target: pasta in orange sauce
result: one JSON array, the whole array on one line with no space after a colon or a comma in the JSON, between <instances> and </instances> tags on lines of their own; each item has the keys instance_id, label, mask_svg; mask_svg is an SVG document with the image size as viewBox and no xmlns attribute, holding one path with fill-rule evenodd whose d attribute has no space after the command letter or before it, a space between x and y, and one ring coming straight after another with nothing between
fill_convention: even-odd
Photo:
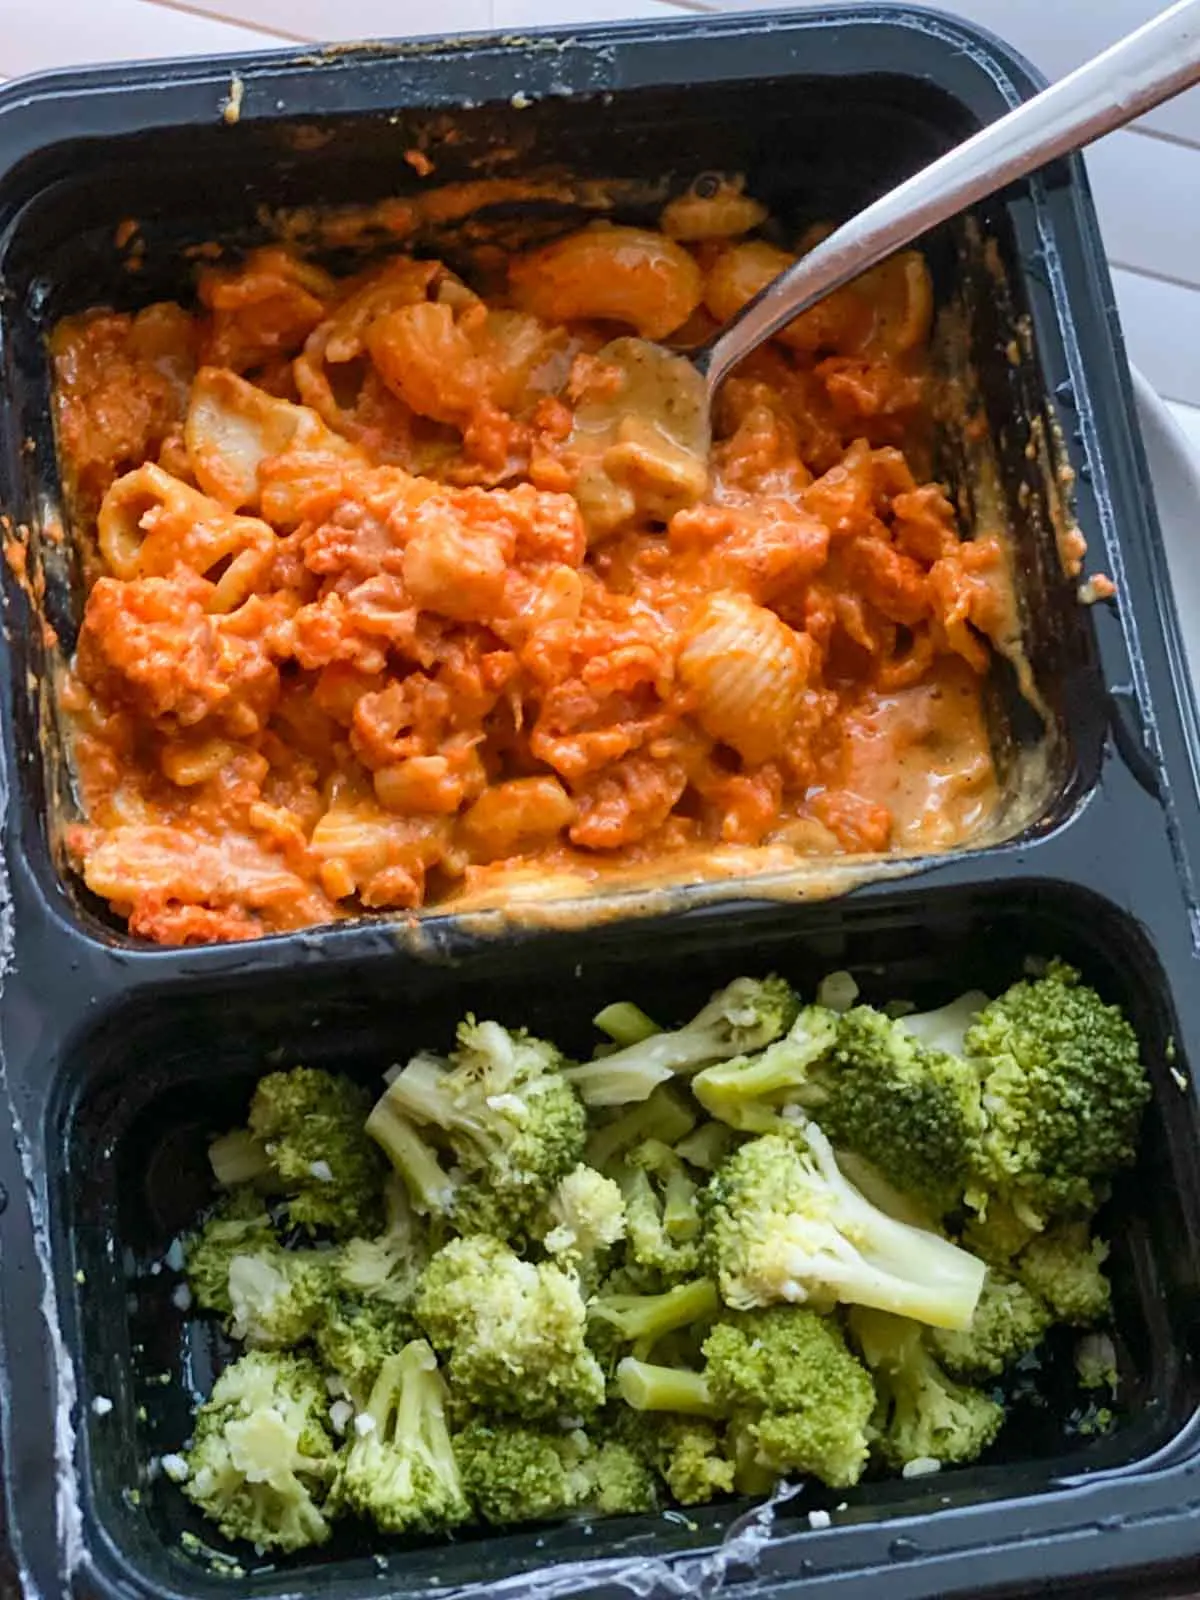
<instances>
[{"instance_id":1,"label":"pasta in orange sauce","mask_svg":"<svg viewBox=\"0 0 1200 1600\"><path fill-rule=\"evenodd\" d=\"M706 334L791 258L750 231L765 219L754 200L673 201L658 232L600 223L513 257L485 300L441 263L401 255L341 281L276 246L200 271L197 310L157 304L133 316L100 309L62 322L53 336L58 437L76 523L95 530L86 607L65 697L83 815L67 842L87 884L138 934L166 944L236 939L319 924L367 909L413 910L568 872L594 882L639 873L699 875L725 851L816 856L954 846L985 821L996 797L979 681L1012 616L1004 555L995 539L962 540L943 489L913 474L924 429L931 289L921 257L903 254L799 319L728 381L718 400L707 493L674 513L652 453L633 452L616 525L590 541L574 490L582 465L570 442L574 410L608 380L596 351L622 332L685 344Z\"/></svg>"}]
</instances>

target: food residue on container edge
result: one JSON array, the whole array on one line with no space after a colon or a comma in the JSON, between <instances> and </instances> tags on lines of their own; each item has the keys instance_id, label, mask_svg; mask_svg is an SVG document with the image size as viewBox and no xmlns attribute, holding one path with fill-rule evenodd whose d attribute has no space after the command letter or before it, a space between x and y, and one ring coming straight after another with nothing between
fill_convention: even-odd
<instances>
[{"instance_id":1,"label":"food residue on container edge","mask_svg":"<svg viewBox=\"0 0 1200 1600\"><path fill-rule=\"evenodd\" d=\"M222 102L221 109L222 120L229 126L239 123L245 90L244 80L236 73L232 73L230 80L230 86L227 98Z\"/></svg>"},{"instance_id":2,"label":"food residue on container edge","mask_svg":"<svg viewBox=\"0 0 1200 1600\"><path fill-rule=\"evenodd\" d=\"M1117 592L1115 582L1105 574L1097 573L1087 578L1079 587L1077 592L1080 604L1089 605L1114 598Z\"/></svg>"}]
</instances>

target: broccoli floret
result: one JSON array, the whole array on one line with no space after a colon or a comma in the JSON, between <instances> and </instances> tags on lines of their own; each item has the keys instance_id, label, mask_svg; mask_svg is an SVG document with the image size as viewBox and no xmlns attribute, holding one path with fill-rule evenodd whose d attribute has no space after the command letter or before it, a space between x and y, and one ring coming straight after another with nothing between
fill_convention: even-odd
<instances>
[{"instance_id":1,"label":"broccoli floret","mask_svg":"<svg viewBox=\"0 0 1200 1600\"><path fill-rule=\"evenodd\" d=\"M445 1389L432 1348L424 1340L414 1340L384 1360L370 1393L366 1411L355 1420L354 1437L343 1461L336 1490L339 1502L372 1519L386 1533L436 1532L454 1527L470 1516L445 1416Z\"/></svg>"},{"instance_id":2,"label":"broccoli floret","mask_svg":"<svg viewBox=\"0 0 1200 1600\"><path fill-rule=\"evenodd\" d=\"M251 1253L234 1255L230 1261L227 1284L231 1312L229 1329L233 1337L255 1348L280 1349L297 1345L308 1338L327 1309L332 1286L332 1251L288 1250L273 1242Z\"/></svg>"},{"instance_id":3,"label":"broccoli floret","mask_svg":"<svg viewBox=\"0 0 1200 1600\"><path fill-rule=\"evenodd\" d=\"M368 1394L385 1360L396 1353L415 1337L418 1331L410 1311L385 1300L339 1296L332 1301L313 1331L313 1341L322 1359L331 1372L343 1379L351 1395L359 1402Z\"/></svg>"},{"instance_id":4,"label":"broccoli floret","mask_svg":"<svg viewBox=\"0 0 1200 1600\"><path fill-rule=\"evenodd\" d=\"M406 1182L419 1209L449 1210L460 1232L485 1231L510 1239L527 1230L557 1182L581 1160L586 1137L585 1109L562 1073L563 1058L553 1045L495 1023L467 1017L457 1028L457 1047L446 1062L428 1054L417 1055L394 1078L367 1120L368 1131L383 1147ZM429 1160L437 1170L436 1155L426 1147L423 1159L414 1163L413 1134L426 1128L449 1143L458 1173L457 1183L433 1176L443 1195L431 1204Z\"/></svg>"},{"instance_id":5,"label":"broccoli floret","mask_svg":"<svg viewBox=\"0 0 1200 1600\"><path fill-rule=\"evenodd\" d=\"M323 1421L327 1397L323 1376L311 1360L286 1354L249 1352L219 1376L210 1397L197 1411L193 1445L185 1456L188 1472L182 1490L229 1539L245 1539L259 1548L292 1551L327 1540L330 1529L323 1503L335 1470L335 1447Z\"/></svg>"},{"instance_id":6,"label":"broccoli floret","mask_svg":"<svg viewBox=\"0 0 1200 1600\"><path fill-rule=\"evenodd\" d=\"M1039 1344L1054 1320L1045 1302L1018 1281L995 1271L989 1271L969 1330L930 1330L930 1344L941 1365L954 1377L975 1382L998 1377Z\"/></svg>"},{"instance_id":7,"label":"broccoli floret","mask_svg":"<svg viewBox=\"0 0 1200 1600\"><path fill-rule=\"evenodd\" d=\"M453 1440L464 1483L481 1517L494 1525L553 1519L570 1513L612 1515L640 1513L655 1509L655 1480L647 1463L630 1446L615 1440L594 1444L582 1430L549 1430L520 1423L474 1420Z\"/></svg>"},{"instance_id":8,"label":"broccoli floret","mask_svg":"<svg viewBox=\"0 0 1200 1600\"><path fill-rule=\"evenodd\" d=\"M258 1181L271 1192L287 1195L289 1220L311 1232L326 1231L339 1239L378 1227L382 1220L382 1189L386 1166L364 1130L370 1096L350 1079L315 1069L299 1067L266 1075L256 1087L249 1111L248 1128L218 1140L210 1147L210 1159L219 1182Z\"/></svg>"},{"instance_id":9,"label":"broccoli floret","mask_svg":"<svg viewBox=\"0 0 1200 1600\"><path fill-rule=\"evenodd\" d=\"M241 1187L221 1198L197 1231L184 1241L185 1272L195 1302L199 1308L215 1311L226 1317L233 1313L229 1295L229 1268L235 1255L255 1253L276 1243L276 1234L261 1195L249 1188Z\"/></svg>"},{"instance_id":10,"label":"broccoli floret","mask_svg":"<svg viewBox=\"0 0 1200 1600\"><path fill-rule=\"evenodd\" d=\"M559 1181L549 1199L546 1220L550 1226L543 1239L544 1249L563 1264L591 1278L611 1248L624 1237L626 1225L625 1205L619 1184L590 1167L580 1164Z\"/></svg>"},{"instance_id":11,"label":"broccoli floret","mask_svg":"<svg viewBox=\"0 0 1200 1600\"><path fill-rule=\"evenodd\" d=\"M326 1364L344 1380L355 1397L366 1396L384 1360L418 1335L412 1312L420 1276L431 1254L425 1231L418 1226L400 1180L393 1175L386 1186L385 1199L389 1220L386 1231L377 1237L349 1239L331 1258L331 1295L312 1337Z\"/></svg>"},{"instance_id":12,"label":"broccoli floret","mask_svg":"<svg viewBox=\"0 0 1200 1600\"><path fill-rule=\"evenodd\" d=\"M598 1060L568 1070L567 1075L589 1106L617 1105L646 1100L655 1087L679 1073L685 1073L717 1061L764 1048L788 1029L797 1014L798 1003L788 984L775 976L760 980L740 977L718 992L690 1022L678 1030L658 1033Z\"/></svg>"},{"instance_id":13,"label":"broccoli floret","mask_svg":"<svg viewBox=\"0 0 1200 1600\"><path fill-rule=\"evenodd\" d=\"M1004 1420L1004 1408L980 1390L954 1381L942 1370L927 1346L921 1325L908 1319L856 1306L849 1314L850 1331L875 1378L878 1400L874 1423L874 1446L887 1465L898 1470L915 1461L951 1464L973 1461L992 1443Z\"/></svg>"},{"instance_id":14,"label":"broccoli floret","mask_svg":"<svg viewBox=\"0 0 1200 1600\"><path fill-rule=\"evenodd\" d=\"M616 1439L624 1442L642 1461L650 1464L678 1503L698 1506L733 1490L735 1468L727 1447L723 1424L701 1417L635 1410L618 1400L603 1417Z\"/></svg>"},{"instance_id":15,"label":"broccoli floret","mask_svg":"<svg viewBox=\"0 0 1200 1600\"><path fill-rule=\"evenodd\" d=\"M624 1198L626 1214L626 1254L633 1264L659 1272L669 1281L693 1276L699 1268L701 1223L698 1201L698 1189L685 1164L666 1144L648 1139L627 1154L626 1163L615 1175Z\"/></svg>"},{"instance_id":16,"label":"broccoli floret","mask_svg":"<svg viewBox=\"0 0 1200 1600\"><path fill-rule=\"evenodd\" d=\"M813 1067L829 1054L837 1039L839 1019L833 1011L820 1006L807 1006L800 1011L786 1034L759 1053L740 1055L704 1069L691 1082L696 1099L712 1114L736 1129L752 1132L768 1132L778 1125L778 1110L785 1102L820 1103L825 1096L813 1078Z\"/></svg>"},{"instance_id":17,"label":"broccoli floret","mask_svg":"<svg viewBox=\"0 0 1200 1600\"><path fill-rule=\"evenodd\" d=\"M473 1236L454 1240L435 1255L423 1275L416 1304L416 1317L437 1350L446 1357L449 1382L464 1400L493 1411L534 1420L562 1415L583 1415L595 1410L604 1398L604 1373L586 1342L586 1307L576 1280L553 1264L523 1262L495 1237Z\"/></svg>"},{"instance_id":18,"label":"broccoli floret","mask_svg":"<svg viewBox=\"0 0 1200 1600\"><path fill-rule=\"evenodd\" d=\"M960 1058L924 1044L906 1028L916 1019L897 1022L866 1006L857 1006L842 1016L827 1070L820 1075L825 1099L817 1099L814 1113L833 1144L851 1149L873 1164L901 1192L915 1197L936 1217L959 1205L972 1176L982 1123L979 1083L975 1070Z\"/></svg>"},{"instance_id":19,"label":"broccoli floret","mask_svg":"<svg viewBox=\"0 0 1200 1600\"><path fill-rule=\"evenodd\" d=\"M1111 1313L1111 1288L1102 1268L1110 1252L1107 1242L1092 1237L1087 1222L1079 1221L1059 1225L1031 1241L1017 1258L1015 1271L1023 1283L1048 1304L1055 1320L1075 1326L1087 1326L1105 1319Z\"/></svg>"},{"instance_id":20,"label":"broccoli floret","mask_svg":"<svg viewBox=\"0 0 1200 1600\"><path fill-rule=\"evenodd\" d=\"M858 1482L868 1459L868 1429L876 1399L870 1375L848 1350L837 1322L806 1309L788 1306L734 1314L718 1321L704 1342L705 1371L710 1392L724 1411L736 1417L745 1438L753 1444L758 1463L774 1475L813 1475L831 1487L846 1487Z\"/></svg>"},{"instance_id":21,"label":"broccoli floret","mask_svg":"<svg viewBox=\"0 0 1200 1600\"><path fill-rule=\"evenodd\" d=\"M1140 1117L1150 1092L1135 1033L1118 1008L1107 1004L1068 966L1055 961L1041 978L1018 982L984 1009L966 1034L966 1051L981 1076L986 1126L978 1165L983 1183L1009 1200L1021 1218L1037 1228L1059 1212L1094 1209L1097 1184L1134 1159Z\"/></svg>"},{"instance_id":22,"label":"broccoli floret","mask_svg":"<svg viewBox=\"0 0 1200 1600\"><path fill-rule=\"evenodd\" d=\"M767 1135L742 1145L714 1175L707 1192L707 1248L723 1299L734 1309L750 1309L782 1301L841 1301L885 1308L936 1326L969 1327L986 1271L984 1264L938 1235L896 1220L870 1204L841 1174L827 1139L815 1123L806 1123L789 1136Z\"/></svg>"},{"instance_id":23,"label":"broccoli floret","mask_svg":"<svg viewBox=\"0 0 1200 1600\"><path fill-rule=\"evenodd\" d=\"M1038 1230L1019 1217L1012 1207L1000 1197L994 1195L986 1197L982 1214L968 1216L961 1233L962 1246L995 1267L1006 1268L1035 1235Z\"/></svg>"},{"instance_id":24,"label":"broccoli floret","mask_svg":"<svg viewBox=\"0 0 1200 1600\"><path fill-rule=\"evenodd\" d=\"M698 1118L694 1105L684 1091L669 1083L661 1085L646 1099L617 1114L609 1121L593 1129L587 1141L585 1159L589 1165L606 1173L620 1155L646 1139L657 1139L668 1145L675 1145L696 1126Z\"/></svg>"},{"instance_id":25,"label":"broccoli floret","mask_svg":"<svg viewBox=\"0 0 1200 1600\"><path fill-rule=\"evenodd\" d=\"M735 1465L727 1454L723 1438L717 1427L704 1418L655 1417L655 1450L652 1459L673 1498L683 1505L698 1505L734 1490Z\"/></svg>"},{"instance_id":26,"label":"broccoli floret","mask_svg":"<svg viewBox=\"0 0 1200 1600\"><path fill-rule=\"evenodd\" d=\"M453 1441L464 1487L478 1514L491 1524L500 1526L525 1521L541 1521L564 1515L578 1505L586 1492L586 1476L580 1465L586 1452L586 1434L534 1427L525 1423L477 1419L469 1422Z\"/></svg>"}]
</instances>

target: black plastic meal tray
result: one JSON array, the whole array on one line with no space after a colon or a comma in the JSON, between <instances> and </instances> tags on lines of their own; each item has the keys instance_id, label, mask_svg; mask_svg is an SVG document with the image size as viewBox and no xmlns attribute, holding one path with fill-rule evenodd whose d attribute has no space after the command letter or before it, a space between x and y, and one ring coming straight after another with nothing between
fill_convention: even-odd
<instances>
[{"instance_id":1,"label":"black plastic meal tray","mask_svg":"<svg viewBox=\"0 0 1200 1600\"><path fill-rule=\"evenodd\" d=\"M541 34L106 69L6 85L0 92L0 510L27 531L28 561L3 573L6 900L0 1033L12 1139L0 1141L4 1466L9 1536L29 1597L505 1595L789 1594L799 1589L905 1598L1086 1581L1093 1594L1115 1574L1200 1554L1200 1385L1194 1365L1200 1273L1200 1149L1190 1059L1200 1053L1200 919L1189 856L1200 844L1195 720L1115 314L1082 165L1066 160L924 243L942 306L959 306L967 364L994 451L1000 510L1014 537L1026 639L1049 730L1000 685L1009 777L1031 744L1044 749L1033 804L1001 841L883 872L844 897L804 900L747 883L721 906L684 893L628 916L521 923L378 919L235 946L168 951L139 945L81 890L61 861L56 823L69 796L53 704L53 634L69 653L81 601L71 543L47 535L61 502L48 409L45 332L59 315L104 301L130 307L190 292L190 244L270 238L279 208L371 202L417 186L405 150L436 149L437 182L560 166L579 176L684 187L704 170L738 171L789 227L842 215L1036 88L1034 75L1002 45L965 25L904 7L860 7ZM227 1351L214 1327L184 1310L174 1240L210 1194L205 1142L242 1115L254 1076L280 1061L336 1066L369 1080L420 1046L440 1046L467 1008L543 1030L568 1049L588 1050L595 1007L626 995L673 1019L737 973L779 970L803 988L831 968L850 967L868 998L934 1003L1016 978L1027 955L1062 954L1130 1014L1156 1088L1137 1170L1122 1181L1108 1208L1122 1384L1118 1427L1103 1437L1072 1436L1053 1407L1021 1409L984 1462L917 1481L867 1482L836 1496L806 1487L764 1520L733 1501L697 1512L398 1543L346 1529L326 1549L274 1563L240 1550L241 1571L156 1463L187 1437L190 1404ZM1057 553L1073 516L1089 543L1088 569L1113 576L1117 602L1083 607ZM939 467L971 517L979 487L952 425L941 432Z\"/></svg>"}]
</instances>

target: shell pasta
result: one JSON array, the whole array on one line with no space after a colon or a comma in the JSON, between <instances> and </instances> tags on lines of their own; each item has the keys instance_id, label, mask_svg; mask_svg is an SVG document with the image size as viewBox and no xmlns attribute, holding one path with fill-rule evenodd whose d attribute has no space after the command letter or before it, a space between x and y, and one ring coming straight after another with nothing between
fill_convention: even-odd
<instances>
[{"instance_id":1,"label":"shell pasta","mask_svg":"<svg viewBox=\"0 0 1200 1600\"><path fill-rule=\"evenodd\" d=\"M586 519L588 463L576 424L615 381L600 352L616 336L694 343L795 256L759 234L766 210L737 189L670 202L660 231L601 223L502 257L472 284L438 261L398 253L352 277L335 278L290 248L271 246L200 270L193 304L87 312L60 322L51 340L59 452L89 584L75 658L62 689L82 815L66 841L86 884L139 936L172 944L257 937L374 911L497 904L584 888L732 875L811 856L952 848L987 821L997 796L979 689L994 642L1012 630L1006 553L996 538L963 539L945 490L925 477L931 289L922 258L905 253L802 317L728 379L718 399L706 488L655 449L656 419L633 407L609 467L620 486L601 519Z\"/></svg>"}]
</instances>

